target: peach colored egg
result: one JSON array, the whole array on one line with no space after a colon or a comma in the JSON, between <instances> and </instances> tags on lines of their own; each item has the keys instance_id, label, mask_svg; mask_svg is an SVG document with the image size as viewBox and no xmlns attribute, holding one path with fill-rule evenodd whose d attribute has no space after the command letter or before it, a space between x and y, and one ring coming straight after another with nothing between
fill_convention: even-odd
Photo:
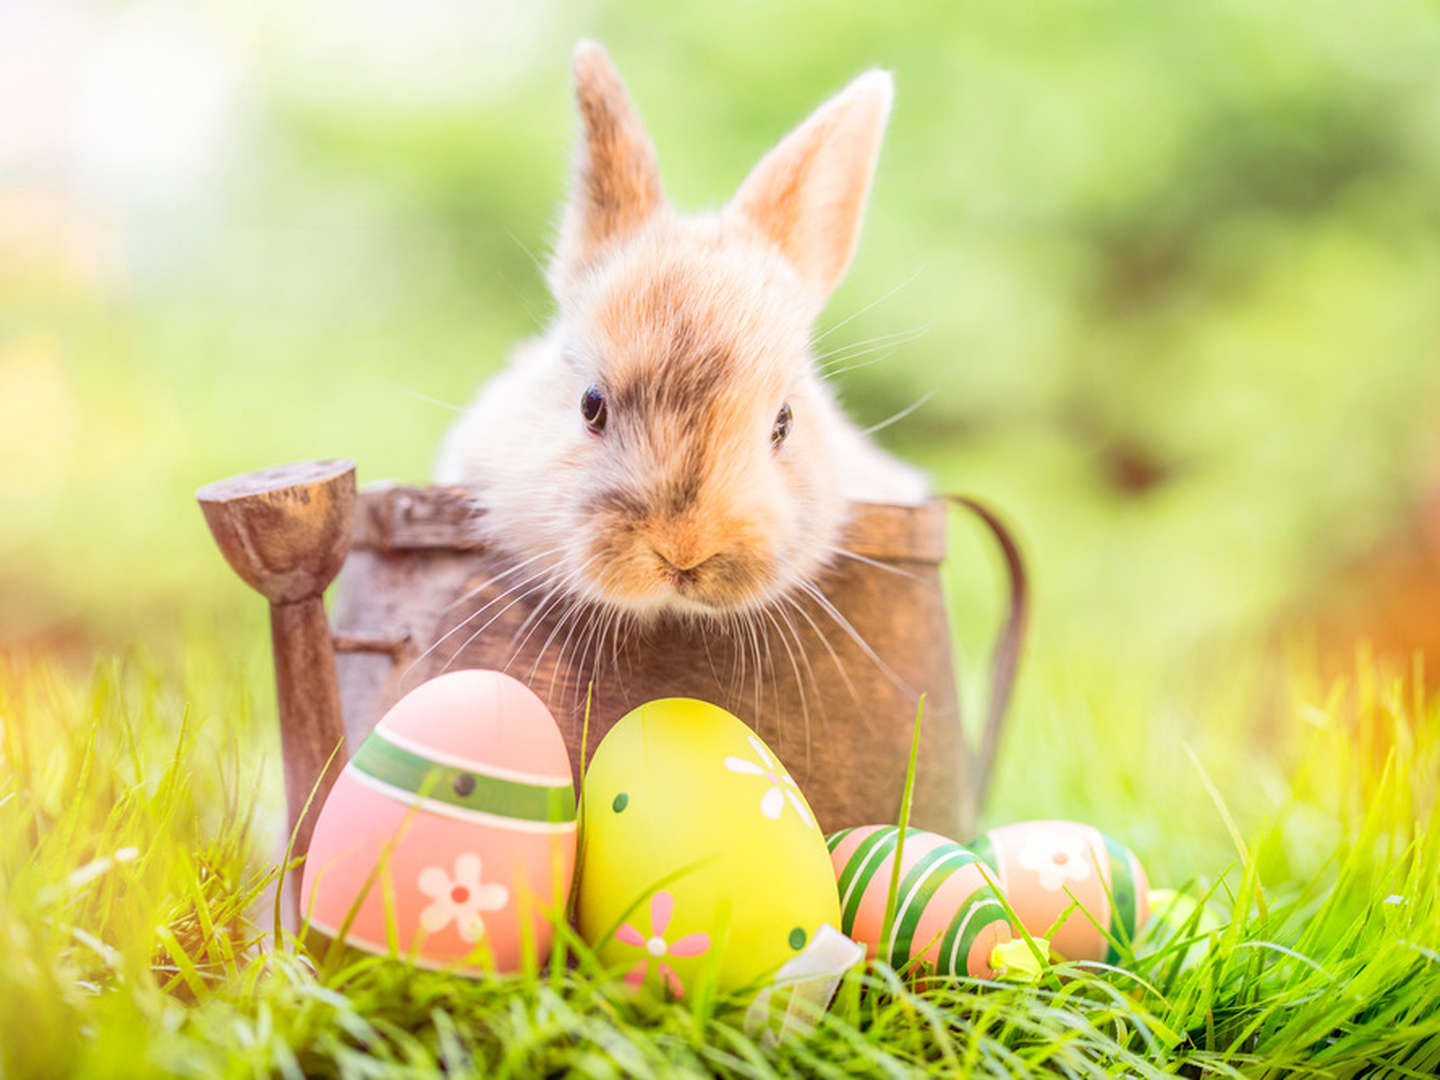
<instances>
[{"instance_id":1,"label":"peach colored egg","mask_svg":"<svg viewBox=\"0 0 1440 1080\"><path fill-rule=\"evenodd\" d=\"M975 855L951 840L927 831L908 829L904 845L888 963L897 969L919 958L936 974L994 978L990 957L995 946L1012 939L1012 929L999 898L982 873ZM866 946L869 957L878 956L899 834L896 826L864 826L833 833L827 840L840 892L842 932Z\"/></svg>"},{"instance_id":2,"label":"peach colored egg","mask_svg":"<svg viewBox=\"0 0 1440 1080\"><path fill-rule=\"evenodd\" d=\"M553 911L563 906L569 892L576 856L575 797L567 753L556 723L542 701L515 679L492 670L459 670L420 685L391 708L347 763L319 814L302 877L302 914L316 930L364 951L387 955L395 952L421 966L453 968L464 973L517 970L527 934L541 957L549 947Z\"/></svg>"},{"instance_id":3,"label":"peach colored egg","mask_svg":"<svg viewBox=\"0 0 1440 1080\"><path fill-rule=\"evenodd\" d=\"M1018 918L1033 937L1049 937L1052 952L1063 959L1115 962L1119 955L1095 923L1120 942L1132 942L1148 916L1148 880L1137 858L1127 848L1088 825L1068 821L1046 820L1011 824L994 829L966 844L993 869ZM1072 901L1072 894L1085 911L1075 910L1052 935L1048 932Z\"/></svg>"}]
</instances>

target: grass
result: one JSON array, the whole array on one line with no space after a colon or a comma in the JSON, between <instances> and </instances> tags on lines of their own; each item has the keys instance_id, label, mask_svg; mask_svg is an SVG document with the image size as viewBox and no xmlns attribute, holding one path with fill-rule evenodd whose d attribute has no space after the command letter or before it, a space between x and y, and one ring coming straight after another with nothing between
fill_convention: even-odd
<instances>
[{"instance_id":1,"label":"grass","mask_svg":"<svg viewBox=\"0 0 1440 1080\"><path fill-rule=\"evenodd\" d=\"M1132 840L1160 883L1207 901L1213 922L1182 922L1165 944L1126 947L1119 966L1059 965L1035 985L917 981L877 963L848 977L812 1036L769 1049L742 1034L743 1001L722 998L676 1003L631 1000L567 931L572 964L473 981L372 958L313 959L292 943L269 950L252 915L272 871L257 852L272 827L262 711L202 648L186 674L140 658L105 663L80 680L45 661L7 661L0 676L0 1076L350 1076L903 1075L912 1073L1091 1076L1432 1076L1440 1066L1440 702L1424 699L1420 679L1381 679L1363 659L1357 680L1332 688L1291 675L1281 704L1250 726L1286 772L1286 785L1262 817L1222 798L1269 782L1244 740L1229 754L1195 751L1220 799L1157 808L1176 836L1234 834L1230 856L1166 879L1176 864L1156 843ZM1146 782L1147 754L1117 752L1109 763L1115 787L1092 784L1094 808L1132 814L1167 790L1183 801L1192 789L1165 775ZM1119 693L1083 702L1066 690L1047 708L1022 713L1021 732L1042 712L1119 736L1132 709ZM1073 765L1052 753L1054 780Z\"/></svg>"},{"instance_id":2,"label":"grass","mask_svg":"<svg viewBox=\"0 0 1440 1080\"><path fill-rule=\"evenodd\" d=\"M452 57L457 25L417 15L414 38L356 12L338 40L325 9L282 4L286 17L207 20L221 64L194 64L190 23L171 35L188 71L216 70L237 87L228 162L195 192L145 187L118 162L73 185L42 162L19 179L55 206L59 248L0 245L0 466L0 651L44 650L51 660L0 660L0 1076L481 1074L1047 1072L1065 1075L1436 1073L1440 888L1436 820L1440 706L1362 658L1347 685L1320 683L1303 656L1278 677L1234 636L1288 624L1293 605L1323 611L1338 567L1415 529L1418 505L1435 483L1440 217L1434 213L1440 83L1435 5L1396 0L1374 5L940 5L901 21L877 5L836 18L828 4L691 6L551 4L465 31L515 46L491 89L430 98L432 52ZM839 349L915 335L836 381L864 427L943 389L883 437L933 472L936 487L992 499L1023 537L1035 575L1033 641L988 811L988 824L1051 815L1089 820L1137 850L1154 881L1209 900L1217 933L1023 986L914 986L880 966L851 977L814 1037L768 1052L740 1034L738 1002L638 1005L585 964L474 983L372 961L327 963L265 945L262 894L282 817L262 607L218 557L188 494L204 482L273 463L342 454L359 460L362 480L424 480L450 414L551 304L530 252L543 255L563 190L574 125L563 59L581 34L609 43L658 142L668 190L682 206L712 205L822 95L871 63L894 68L899 92L859 257L822 322ZM988 538L957 525L946 564L954 632L966 659L987 647L1000 600ZM152 131L164 109L115 85L114 114ZM412 99L391 66L409 50L427 71ZM121 33L102 84L154 20ZM110 658L136 640L168 659ZM978 707L973 661L965 666L968 716ZM210 100L166 80L177 104ZM56 69L95 74L79 52ZM822 25L824 48L791 48Z\"/></svg>"}]
</instances>

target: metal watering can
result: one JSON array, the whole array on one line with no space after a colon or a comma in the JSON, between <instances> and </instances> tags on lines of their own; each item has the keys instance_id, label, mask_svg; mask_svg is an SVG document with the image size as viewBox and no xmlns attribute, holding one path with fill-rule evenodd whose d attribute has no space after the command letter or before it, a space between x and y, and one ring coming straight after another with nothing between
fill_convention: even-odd
<instances>
[{"instance_id":1,"label":"metal watering can","mask_svg":"<svg viewBox=\"0 0 1440 1080\"><path fill-rule=\"evenodd\" d=\"M758 618L753 637L675 619L629 635L600 634L599 624L542 603L546 589L515 587L526 576L483 540L483 492L437 487L382 487L357 493L353 462L333 459L262 470L206 486L196 495L216 541L235 572L269 600L289 817L297 855L305 852L318 808L349 755L393 702L411 688L449 668L484 667L505 670L528 684L552 708L578 773L588 699L588 751L629 709L654 698L685 695L716 703L744 719L769 743L804 792L823 830L893 821L901 801L919 697L925 696L911 823L953 837L971 834L992 772L1026 624L1027 588L1022 558L1009 532L989 510L969 498L935 498L916 506L855 504L843 546L856 557L837 560L818 581L825 603L799 595L784 617ZM961 505L984 521L1002 549L1009 578L1010 611L993 654L990 706L974 745L962 732L948 621L940 579L949 505ZM332 629L321 597L338 573Z\"/></svg>"}]
</instances>

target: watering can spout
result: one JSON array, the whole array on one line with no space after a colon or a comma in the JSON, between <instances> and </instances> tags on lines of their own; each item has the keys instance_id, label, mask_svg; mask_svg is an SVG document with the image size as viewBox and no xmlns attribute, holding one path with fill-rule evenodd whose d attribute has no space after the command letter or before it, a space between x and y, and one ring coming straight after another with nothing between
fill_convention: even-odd
<instances>
[{"instance_id":1,"label":"watering can spout","mask_svg":"<svg viewBox=\"0 0 1440 1080\"><path fill-rule=\"evenodd\" d=\"M290 830L294 852L305 853L319 808L346 759L338 684L331 634L323 603L323 592L339 572L349 550L356 498L355 464L347 460L326 460L279 467L238 476L203 487L195 494L221 553L239 576L269 600L275 673ZM298 888L291 888L291 917L297 912Z\"/></svg>"}]
</instances>

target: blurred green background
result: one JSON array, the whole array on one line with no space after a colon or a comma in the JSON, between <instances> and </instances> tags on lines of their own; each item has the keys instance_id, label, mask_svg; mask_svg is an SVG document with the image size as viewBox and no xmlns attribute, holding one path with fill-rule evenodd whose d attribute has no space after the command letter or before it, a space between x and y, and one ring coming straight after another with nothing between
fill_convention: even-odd
<instances>
[{"instance_id":1,"label":"blurred green background","mask_svg":"<svg viewBox=\"0 0 1440 1080\"><path fill-rule=\"evenodd\" d=\"M859 420L873 424L933 393L881 438L933 471L938 488L982 495L1013 521L1028 551L1037 587L1031 679L1086 671L1084 685L1137 670L1156 682L1317 612L1322 619L1338 579L1363 603L1372 592L1352 568L1398 562L1402 585L1433 562L1440 451L1440 16L1432 3L1145 3L680 5L674 3L257 3L28 3L0 8L0 365L0 633L7 648L81 655L134 645L173 655L192 634L211 632L263 688L263 608L219 560L191 498L197 485L243 470L311 456L353 456L364 480L424 481L451 413L551 308L539 271L559 213L573 133L567 58L578 36L607 44L656 140L668 194L683 208L718 206L762 153L819 101L867 65L894 69L898 94L858 259L821 321L830 347L900 333L903 342L838 381ZM976 668L1001 600L993 555L978 535L958 526L952 568L955 616L968 669ZM1414 624L1440 646L1434 611Z\"/></svg>"}]
</instances>

